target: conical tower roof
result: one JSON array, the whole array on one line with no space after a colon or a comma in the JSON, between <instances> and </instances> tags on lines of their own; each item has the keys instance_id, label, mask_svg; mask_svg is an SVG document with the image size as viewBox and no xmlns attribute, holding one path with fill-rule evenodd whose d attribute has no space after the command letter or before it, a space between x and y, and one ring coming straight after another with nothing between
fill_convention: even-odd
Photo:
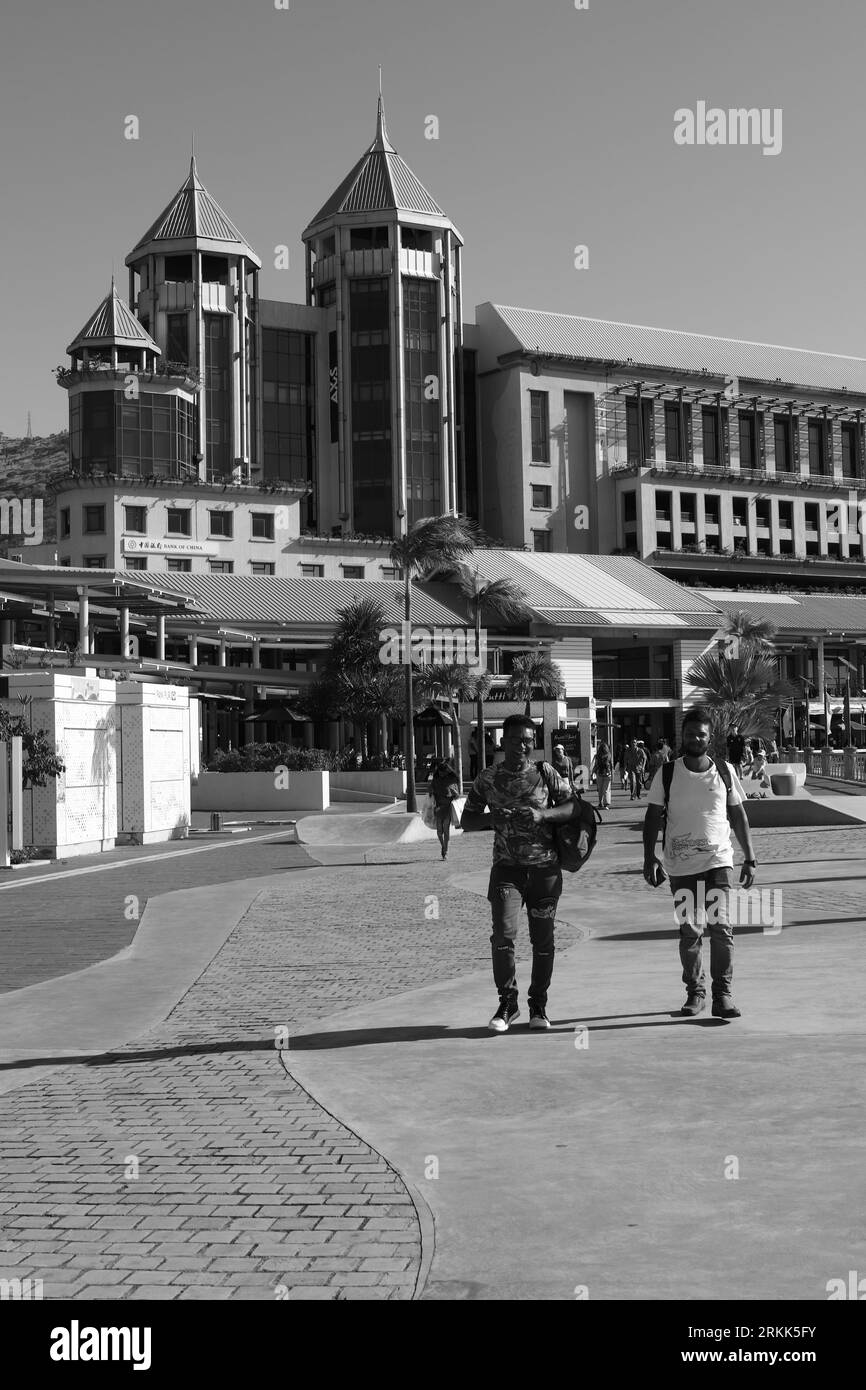
<instances>
[{"instance_id":1,"label":"conical tower roof","mask_svg":"<svg viewBox=\"0 0 866 1390\"><path fill-rule=\"evenodd\" d=\"M378 101L377 126L375 139L336 190L312 220L303 234L304 239L321 223L343 214L393 211L424 214L440 218L447 218L443 210L424 187L390 142L385 123L383 100L380 93Z\"/></svg>"},{"instance_id":2,"label":"conical tower roof","mask_svg":"<svg viewBox=\"0 0 866 1390\"><path fill-rule=\"evenodd\" d=\"M67 354L71 354L80 347L145 347L158 354L161 350L139 321L117 294L114 277L112 277L111 290L66 350Z\"/></svg>"},{"instance_id":3,"label":"conical tower roof","mask_svg":"<svg viewBox=\"0 0 866 1390\"><path fill-rule=\"evenodd\" d=\"M127 265L139 259L146 250L175 251L198 249L244 255L260 268L261 261L228 217L199 180L194 154L191 159L188 177L175 196L126 258Z\"/></svg>"}]
</instances>

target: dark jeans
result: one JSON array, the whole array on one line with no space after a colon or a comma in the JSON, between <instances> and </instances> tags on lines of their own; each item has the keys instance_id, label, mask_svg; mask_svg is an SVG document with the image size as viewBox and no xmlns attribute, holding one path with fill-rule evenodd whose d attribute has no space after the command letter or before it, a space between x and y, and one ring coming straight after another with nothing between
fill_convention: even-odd
<instances>
[{"instance_id":1,"label":"dark jeans","mask_svg":"<svg viewBox=\"0 0 866 1390\"><path fill-rule=\"evenodd\" d=\"M717 999L731 993L733 962L733 933L729 921L729 894L733 886L733 870L729 868L715 868L695 876L671 878L670 883L680 933L679 948L683 972L682 978L689 993L706 994L706 984L702 964L702 925L700 918L704 915L710 936L710 962L713 998Z\"/></svg>"},{"instance_id":2,"label":"dark jeans","mask_svg":"<svg viewBox=\"0 0 866 1390\"><path fill-rule=\"evenodd\" d=\"M525 867L495 862L491 871L488 894L491 905L493 930L491 939L494 980L502 1000L509 997L516 1002L518 994L515 966L515 946L523 904L527 908L532 954L532 972L528 997L530 1003L545 1007L553 969L555 916L557 904L562 890L562 875L558 864Z\"/></svg>"}]
</instances>

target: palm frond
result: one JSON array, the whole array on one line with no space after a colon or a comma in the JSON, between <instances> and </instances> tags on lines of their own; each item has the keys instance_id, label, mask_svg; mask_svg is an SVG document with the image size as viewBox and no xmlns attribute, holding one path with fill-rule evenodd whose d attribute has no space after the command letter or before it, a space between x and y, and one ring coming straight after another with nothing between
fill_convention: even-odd
<instances>
[{"instance_id":1,"label":"palm frond","mask_svg":"<svg viewBox=\"0 0 866 1390\"><path fill-rule=\"evenodd\" d=\"M455 517L447 513L439 516L424 518L414 524L407 534L393 540L390 549L391 562L414 578L422 578L429 572L446 565L456 563L474 550L475 538L473 525L470 519Z\"/></svg>"}]
</instances>

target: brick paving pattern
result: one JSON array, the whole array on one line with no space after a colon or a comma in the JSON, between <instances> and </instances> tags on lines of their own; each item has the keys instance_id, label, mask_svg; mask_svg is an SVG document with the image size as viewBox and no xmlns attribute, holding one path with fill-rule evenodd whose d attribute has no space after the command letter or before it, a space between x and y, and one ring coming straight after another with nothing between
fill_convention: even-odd
<instances>
[{"instance_id":1,"label":"brick paving pattern","mask_svg":"<svg viewBox=\"0 0 866 1390\"><path fill-rule=\"evenodd\" d=\"M311 870L261 893L213 961L164 1022L111 1055L83 1060L6 1094L0 1124L0 1278L43 1278L45 1298L180 1299L409 1299L415 1293L420 1263L420 1229L411 1196L390 1164L311 1098L286 1072L276 1030L289 1040L337 1010L489 966L487 905L477 897L447 887L448 868L464 872L487 865L490 841L455 840L448 866L441 865L436 844L371 850L364 867ZM861 830L755 832L759 861L798 862L807 880L809 861L863 854ZM227 865L237 877L268 871L246 857L205 855L209 883ZM610 825L610 846L624 857L639 856L639 838L627 825ZM127 885L126 871L69 881L87 884L96 909L112 877ZM564 921L556 934L560 950L579 940L579 932ZM174 861L182 886L190 887L193 859ZM618 873L598 866L585 877L615 883ZM636 880L620 869L623 892ZM160 891L180 886L164 875Z\"/></svg>"},{"instance_id":2,"label":"brick paving pattern","mask_svg":"<svg viewBox=\"0 0 866 1390\"><path fill-rule=\"evenodd\" d=\"M261 894L213 961L163 1023L116 1052L63 1068L5 1095L0 1126L0 1277L43 1278L45 1298L412 1298L420 1265L420 1229L411 1196L390 1166L289 1078L277 1045L339 1009L484 967L490 962L486 903L446 887L437 845L395 853L398 863L309 871ZM131 890L125 871L76 879L96 892ZM459 846L466 868L478 863L477 847ZM209 854L171 862L180 867L221 857ZM571 945L578 936L563 924L560 946ZM245 874L264 871L237 857ZM436 895L438 917L424 917Z\"/></svg>"}]
</instances>

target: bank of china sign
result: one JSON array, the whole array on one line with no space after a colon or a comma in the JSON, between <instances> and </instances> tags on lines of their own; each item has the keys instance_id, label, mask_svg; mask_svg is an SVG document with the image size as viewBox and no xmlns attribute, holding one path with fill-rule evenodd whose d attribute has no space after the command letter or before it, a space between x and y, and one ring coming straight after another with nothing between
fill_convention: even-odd
<instances>
[{"instance_id":1,"label":"bank of china sign","mask_svg":"<svg viewBox=\"0 0 866 1390\"><path fill-rule=\"evenodd\" d=\"M131 555L141 554L176 555L216 555L218 551L215 545L183 539L157 539L122 536L122 549L124 554Z\"/></svg>"}]
</instances>

